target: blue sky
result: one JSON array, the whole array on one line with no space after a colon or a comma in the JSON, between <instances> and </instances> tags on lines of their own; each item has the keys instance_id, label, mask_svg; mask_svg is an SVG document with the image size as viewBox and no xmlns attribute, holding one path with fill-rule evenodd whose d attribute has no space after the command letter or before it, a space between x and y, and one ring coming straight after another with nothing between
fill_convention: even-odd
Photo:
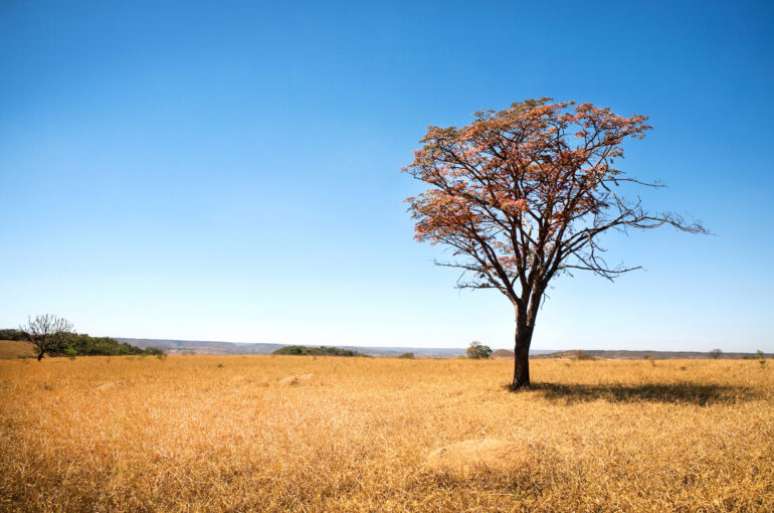
<instances>
[{"instance_id":1,"label":"blue sky","mask_svg":"<svg viewBox=\"0 0 774 513\"><path fill-rule=\"evenodd\" d=\"M610 261L644 265L646 270L624 276L614 284L585 274L556 281L539 320L532 348L588 348L774 350L774 271L772 123L774 108L774 5L769 2L581 2L540 6L538 2L292 2L10 2L0 7L0 327L16 327L30 314L53 312L69 318L80 332L111 336L362 345L462 346L475 339L499 348L513 345L511 305L495 292L455 291L455 272L432 266L444 250L415 243L403 198L421 189L402 173L427 125L464 125L475 110L505 107L514 101L540 96L595 102L625 114L649 114L654 131L627 147L626 170L645 179L663 179L670 187L644 196L651 208L674 210L703 221L715 234L704 238L661 230L610 239Z\"/></svg>"}]
</instances>

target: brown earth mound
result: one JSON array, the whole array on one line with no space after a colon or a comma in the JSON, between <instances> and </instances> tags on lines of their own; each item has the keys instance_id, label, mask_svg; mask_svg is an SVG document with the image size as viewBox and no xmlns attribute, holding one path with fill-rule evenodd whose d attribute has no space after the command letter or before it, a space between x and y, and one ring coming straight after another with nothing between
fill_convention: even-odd
<instances>
[{"instance_id":1,"label":"brown earth mound","mask_svg":"<svg viewBox=\"0 0 774 513\"><path fill-rule=\"evenodd\" d=\"M510 350L504 349L498 349L493 352L491 356L493 358L505 358L512 359L514 356L514 352Z\"/></svg>"}]
</instances>

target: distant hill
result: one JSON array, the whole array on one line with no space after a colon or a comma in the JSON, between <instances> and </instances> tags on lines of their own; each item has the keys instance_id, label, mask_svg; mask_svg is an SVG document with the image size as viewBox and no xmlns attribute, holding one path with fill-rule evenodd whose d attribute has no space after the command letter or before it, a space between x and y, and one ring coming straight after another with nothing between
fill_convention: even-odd
<instances>
[{"instance_id":1,"label":"distant hill","mask_svg":"<svg viewBox=\"0 0 774 513\"><path fill-rule=\"evenodd\" d=\"M711 358L728 359L735 359L754 358L759 356L755 353L729 352L723 352L716 354L709 352L683 351L660 351L614 350L565 350L563 351L557 351L541 356L552 358L576 358L581 357L611 359L703 359ZM770 354L765 354L765 358L770 358L774 355Z\"/></svg>"},{"instance_id":2,"label":"distant hill","mask_svg":"<svg viewBox=\"0 0 774 513\"><path fill-rule=\"evenodd\" d=\"M263 343L244 343L209 341L170 340L160 339L116 338L118 340L142 348L154 347L162 350L170 354L268 354L284 346L283 344Z\"/></svg>"},{"instance_id":3,"label":"distant hill","mask_svg":"<svg viewBox=\"0 0 774 513\"><path fill-rule=\"evenodd\" d=\"M128 343L141 348L153 347L161 349L170 354L232 354L239 355L262 354L270 354L289 345L273 343L249 343L214 341L198 341L163 339L117 338L117 340ZM349 350L371 356L396 357L406 353L413 353L417 357L434 357L439 358L465 356L465 348L436 348L396 347L391 346L373 347L337 345L338 349ZM551 353L551 350L532 350L531 355L541 355ZM307 347L322 347L322 345L308 344Z\"/></svg>"},{"instance_id":4,"label":"distant hill","mask_svg":"<svg viewBox=\"0 0 774 513\"><path fill-rule=\"evenodd\" d=\"M235 342L124 338L117 338L117 340L142 348L154 347L171 354L259 355L272 353L289 345L274 343L243 343ZM368 356L397 357L405 353L414 353L415 357L450 358L465 356L465 348L427 348L386 346L380 347L348 346L338 344L337 349L351 350ZM658 359L681 358L709 358L713 356L708 352L694 352L611 350L583 350L586 355L596 358L625 359L636 359L649 358ZM529 354L533 357L561 357L576 358L578 350L552 350L532 349ZM755 357L756 353L740 353L721 353L719 358L748 358ZM513 350L503 349L496 349L492 356L496 358L513 358ZM307 344L308 347L322 347L321 345Z\"/></svg>"},{"instance_id":5,"label":"distant hill","mask_svg":"<svg viewBox=\"0 0 774 513\"><path fill-rule=\"evenodd\" d=\"M494 358L512 358L514 357L514 353L512 350L504 349L497 349L492 353L491 357Z\"/></svg>"},{"instance_id":6,"label":"distant hill","mask_svg":"<svg viewBox=\"0 0 774 513\"><path fill-rule=\"evenodd\" d=\"M285 344L269 343L248 343L213 341L201 341L127 338L116 339L141 348L154 347L161 349L170 354L219 354L226 355L230 354L237 355L270 354L280 349L291 346ZM395 347L374 347L344 346L334 346L339 349L352 351L371 356L398 356L407 352L414 352L417 357L452 357L464 355L464 348L417 348ZM310 344L306 347L324 347L321 345Z\"/></svg>"}]
</instances>

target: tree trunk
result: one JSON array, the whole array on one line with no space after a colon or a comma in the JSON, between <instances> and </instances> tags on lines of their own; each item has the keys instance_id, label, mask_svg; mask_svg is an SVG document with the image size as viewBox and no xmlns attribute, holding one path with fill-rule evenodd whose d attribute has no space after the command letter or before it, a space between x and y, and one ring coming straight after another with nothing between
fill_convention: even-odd
<instances>
[{"instance_id":1,"label":"tree trunk","mask_svg":"<svg viewBox=\"0 0 774 513\"><path fill-rule=\"evenodd\" d=\"M43 359L44 355L44 351L39 351L37 356L37 360L40 361Z\"/></svg>"},{"instance_id":2,"label":"tree trunk","mask_svg":"<svg viewBox=\"0 0 774 513\"><path fill-rule=\"evenodd\" d=\"M528 387L530 386L529 361L529 350L533 331L532 327L517 324L515 338L514 361L514 375L511 389L515 390Z\"/></svg>"}]
</instances>

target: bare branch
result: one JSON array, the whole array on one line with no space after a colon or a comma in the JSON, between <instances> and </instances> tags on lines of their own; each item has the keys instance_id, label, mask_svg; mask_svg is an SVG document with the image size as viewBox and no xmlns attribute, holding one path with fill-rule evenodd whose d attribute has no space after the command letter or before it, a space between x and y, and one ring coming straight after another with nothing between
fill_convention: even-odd
<instances>
[{"instance_id":1,"label":"bare branch","mask_svg":"<svg viewBox=\"0 0 774 513\"><path fill-rule=\"evenodd\" d=\"M411 213L416 222L416 238L421 241L452 246L458 260L440 265L461 270L458 286L464 288L497 288L516 305L518 320L532 323L550 280L557 274L588 270L610 281L640 266L609 266L603 256L602 236L610 231L645 230L668 226L689 233L708 233L700 223L689 223L675 213L652 213L643 208L639 198L629 202L623 194L626 189L639 187L658 188L664 184L645 181L627 174L614 164L624 156L623 143L628 139L641 139L649 129L644 116L622 117L608 109L572 102L556 102L544 98L514 104L505 110L480 112L471 124L458 128L431 127L422 140L423 145L405 171L429 185L429 189L409 201Z\"/></svg>"}]
</instances>

